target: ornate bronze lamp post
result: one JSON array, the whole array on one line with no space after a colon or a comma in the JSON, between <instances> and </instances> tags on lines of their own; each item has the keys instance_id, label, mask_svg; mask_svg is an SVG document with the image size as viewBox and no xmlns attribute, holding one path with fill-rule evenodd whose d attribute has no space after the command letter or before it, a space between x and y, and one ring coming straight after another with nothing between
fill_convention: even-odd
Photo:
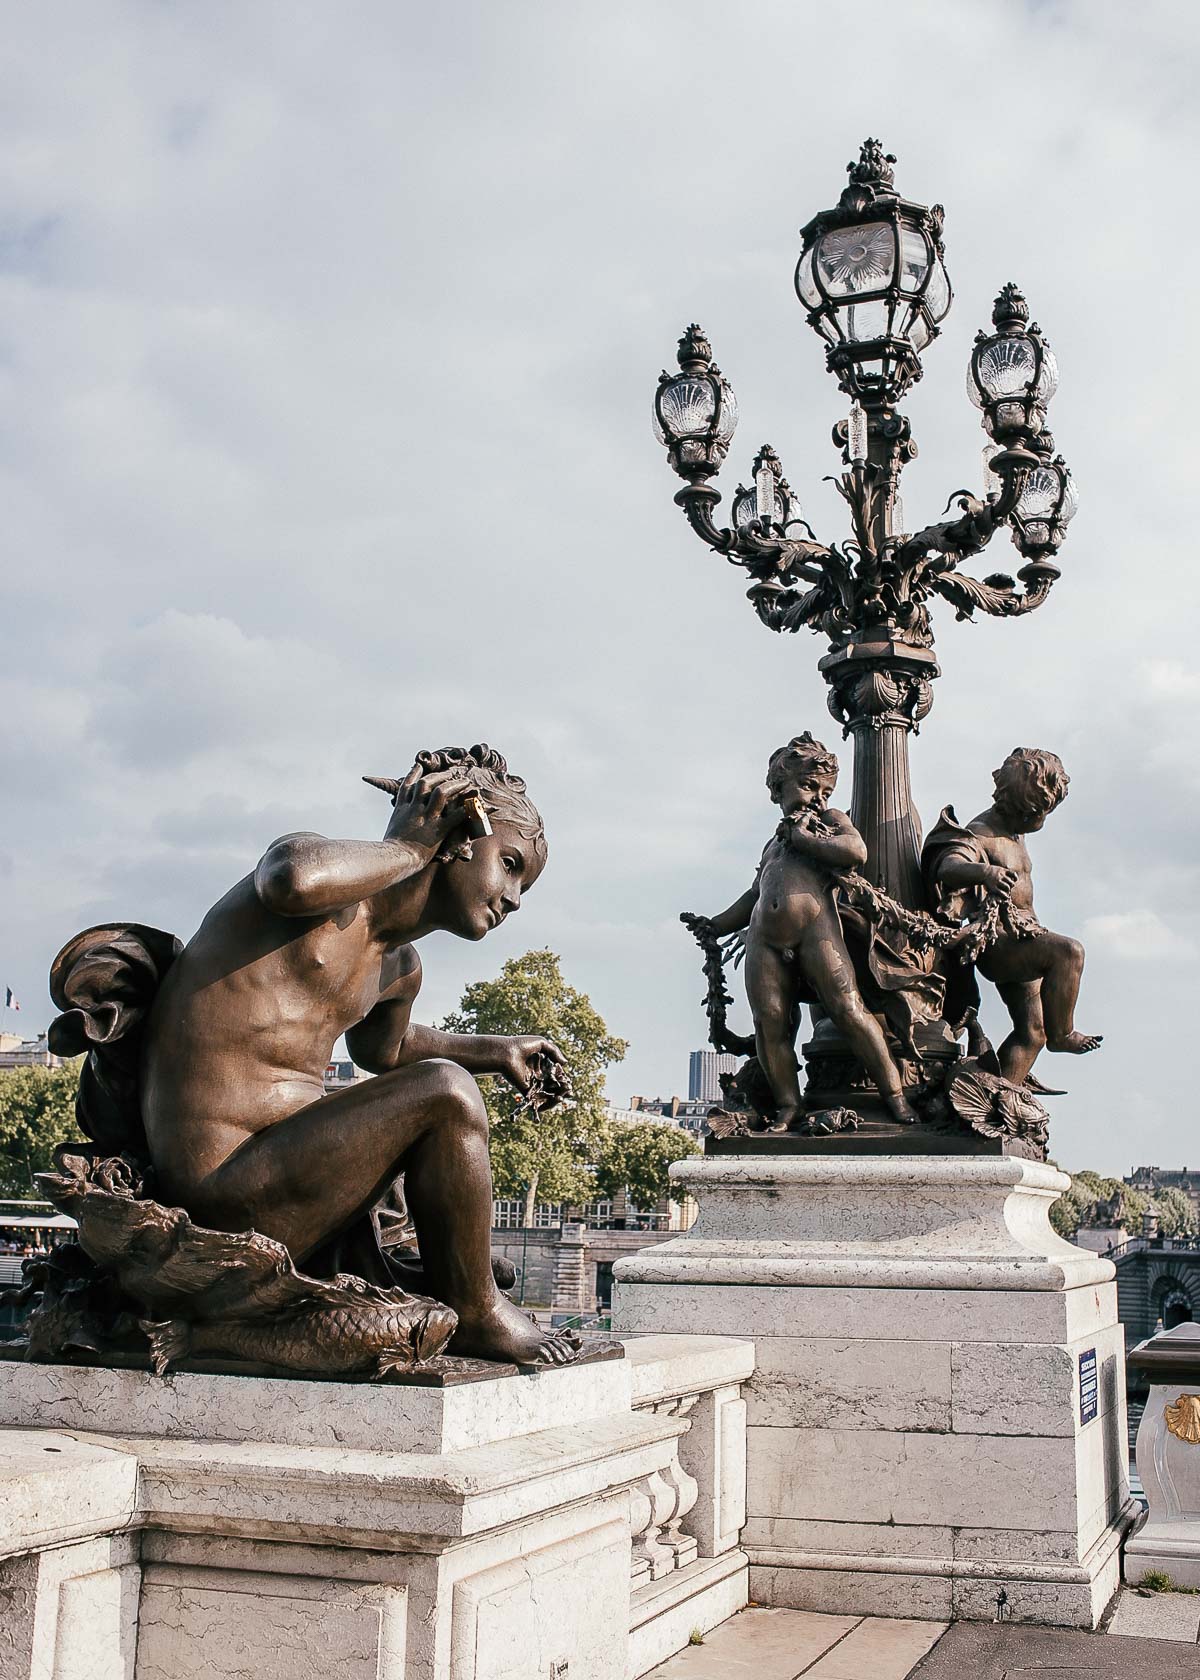
<instances>
[{"instance_id":1,"label":"ornate bronze lamp post","mask_svg":"<svg viewBox=\"0 0 1200 1680\"><path fill-rule=\"evenodd\" d=\"M921 866L921 828L909 785L908 738L932 707L936 662L928 602L936 594L950 601L959 615L1019 616L1042 604L1059 574L1056 555L1077 505L1074 486L1047 427L1047 405L1057 385L1057 364L1018 290L1009 283L995 300L991 333L979 332L970 360L967 385L987 433L985 493L956 492L941 523L906 531L899 496L900 473L917 451L899 401L922 374L921 355L937 335L952 301L942 242L943 210L906 200L895 191L892 157L869 138L836 207L805 225L794 285L812 326L825 341L827 366L852 405L832 434L844 463L837 485L850 510L852 538L825 546L798 513L776 452L764 445L755 460L753 488L738 485L728 528L713 520L720 495L714 485L738 420L736 400L700 327L691 325L679 342L677 374L662 373L654 402L655 430L684 486L675 497L697 535L752 578L748 595L762 623L777 633L811 627L829 638L829 651L820 661L832 714L855 743L851 821L867 856L853 883L843 875L836 886L843 909L882 891L868 906L869 918L888 929L884 944L870 933L853 967L877 1020L887 1013L897 1067L875 1062L916 1097L947 1088L968 1018L950 985L937 1004L938 975L954 940L938 905L925 902ZM738 1039L726 1027L723 958L715 941L748 923L747 899L713 921L684 915L706 952L711 1038L724 1049L758 1050L759 1067L737 1075L737 1100L760 1113L789 1112L791 1050L767 1037L762 1009L755 1009L756 1040ZM821 978L794 948L784 953L795 996L819 997L813 1039L805 1047L808 1114L832 1104L869 1118L876 1083L826 1007ZM979 579L961 569L1005 525L1024 561L1015 579L999 572ZM995 941L1001 908L975 903L977 950ZM887 1136L903 1130L904 1108L892 1100ZM978 1066L991 1077L1000 1065L989 1049ZM762 1080L764 1053L772 1066L767 1097ZM895 1008L905 992L914 1000L907 1014ZM996 881L982 866L971 877ZM1032 938L1032 922L1013 937Z\"/></svg>"},{"instance_id":2,"label":"ornate bronze lamp post","mask_svg":"<svg viewBox=\"0 0 1200 1680\"><path fill-rule=\"evenodd\" d=\"M832 433L844 463L838 486L850 509L853 538L826 547L798 515L777 455L765 445L754 462L754 488L737 487L730 528L713 522L720 494L712 483L727 453L737 421L737 403L700 327L691 325L678 343L679 373L662 374L654 401L655 430L684 486L675 497L697 535L753 579L748 595L763 624L778 633L808 626L828 636L831 650L821 661L831 712L854 741L853 821L868 845L867 876L903 905L920 905L920 827L910 791L907 739L932 706L932 680L939 674L927 602L936 593L952 603L961 619L978 612L1016 617L1041 605L1060 572L1054 561L1078 502L1072 480L1047 428L1047 404L1058 382L1055 360L1017 288L1006 284L994 304L992 333L979 333L969 364L968 388L989 438L986 493L953 495L956 516L912 533L904 530L898 488L903 465L917 453L908 422L896 406L922 373L921 354L937 335L952 302L942 243L943 210L902 199L894 188L893 158L869 138L836 207L815 216L804 228L795 284L809 322L827 343L826 363L853 406ZM1005 524L1024 561L1015 578L998 573L979 580L960 569Z\"/></svg>"}]
</instances>

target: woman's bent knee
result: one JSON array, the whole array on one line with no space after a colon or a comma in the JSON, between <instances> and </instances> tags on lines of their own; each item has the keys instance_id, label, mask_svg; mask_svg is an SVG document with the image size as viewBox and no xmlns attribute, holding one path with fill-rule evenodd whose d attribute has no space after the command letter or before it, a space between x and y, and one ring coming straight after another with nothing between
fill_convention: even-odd
<instances>
[{"instance_id":1,"label":"woman's bent knee","mask_svg":"<svg viewBox=\"0 0 1200 1680\"><path fill-rule=\"evenodd\" d=\"M437 1057L425 1063L432 1077L434 1100L446 1118L469 1124L486 1131L488 1123L486 1107L480 1089L474 1078L457 1064Z\"/></svg>"}]
</instances>

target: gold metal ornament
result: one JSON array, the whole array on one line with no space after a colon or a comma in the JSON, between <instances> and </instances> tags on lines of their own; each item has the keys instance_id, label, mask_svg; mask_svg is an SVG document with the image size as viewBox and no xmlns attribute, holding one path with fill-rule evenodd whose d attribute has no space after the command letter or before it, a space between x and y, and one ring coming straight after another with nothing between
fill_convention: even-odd
<instances>
[{"instance_id":1,"label":"gold metal ornament","mask_svg":"<svg viewBox=\"0 0 1200 1680\"><path fill-rule=\"evenodd\" d=\"M1168 1431L1176 1437L1191 1444L1200 1443L1200 1395L1181 1394L1176 1403L1165 1407L1165 1415Z\"/></svg>"}]
</instances>

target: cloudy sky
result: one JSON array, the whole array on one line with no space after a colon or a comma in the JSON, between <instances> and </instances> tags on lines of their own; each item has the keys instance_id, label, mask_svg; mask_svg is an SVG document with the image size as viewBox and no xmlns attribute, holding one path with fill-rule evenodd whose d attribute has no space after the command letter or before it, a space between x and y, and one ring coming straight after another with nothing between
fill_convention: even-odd
<instances>
[{"instance_id":1,"label":"cloudy sky","mask_svg":"<svg viewBox=\"0 0 1200 1680\"><path fill-rule=\"evenodd\" d=\"M1055 1105L1054 1150L1068 1167L1198 1163L1196 1040L1200 681L1193 495L1200 223L1194 215L1200 22L1185 0L858 0L854 7L700 0L223 3L79 1L21 11L0 49L0 498L7 542L0 684L6 813L0 833L0 981L18 992L26 1031L50 1019L44 972L62 940L87 923L129 917L190 935L206 907L284 830L373 834L387 814L360 774L403 771L419 747L487 739L528 779L548 822L551 864L520 915L481 947L438 938L426 949L428 1019L513 953L548 944L632 1049L609 1083L613 1098L678 1092L703 1033L702 978L676 912L720 909L746 885L773 820L762 782L768 751L806 726L836 745L812 636L773 637L756 622L736 574L689 534L647 415L655 378L687 321L702 321L742 403L726 491L769 438L825 539L844 535L828 433L843 405L790 287L799 224L835 199L864 134L884 138L906 196L943 203L955 307L906 406L922 450L904 485L910 524L933 521L957 485L979 485L981 433L963 389L967 349L1001 282L1022 284L1062 366L1052 423L1082 490L1058 588L1029 620L962 625L937 604L942 680L912 761L925 824L948 799L967 815L986 804L991 770L1014 743L1053 747L1072 773L1071 797L1035 844L1039 910L1048 925L1084 936L1090 954L1078 1024L1107 1038L1088 1061L1045 1060L1041 1074L1071 1088ZM985 568L1011 569L1015 556L1001 537Z\"/></svg>"}]
</instances>

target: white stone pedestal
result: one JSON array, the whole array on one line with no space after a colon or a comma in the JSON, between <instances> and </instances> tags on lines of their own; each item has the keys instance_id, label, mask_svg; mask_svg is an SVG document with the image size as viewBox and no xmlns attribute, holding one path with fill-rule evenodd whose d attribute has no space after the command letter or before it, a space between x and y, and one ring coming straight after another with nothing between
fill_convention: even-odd
<instances>
[{"instance_id":1,"label":"white stone pedestal","mask_svg":"<svg viewBox=\"0 0 1200 1680\"><path fill-rule=\"evenodd\" d=\"M1146 1522L1126 1545L1126 1578L1134 1585L1150 1572L1165 1572L1176 1586L1200 1589L1200 1324L1184 1323L1142 1342L1130 1355L1130 1366L1150 1379L1151 1387L1137 1434L1137 1467L1149 1504Z\"/></svg>"},{"instance_id":2,"label":"white stone pedestal","mask_svg":"<svg viewBox=\"0 0 1200 1680\"><path fill-rule=\"evenodd\" d=\"M993 1619L1093 1628L1119 1584L1121 1538L1130 1521L1122 1342L1111 1263L1060 1240L1048 1225L1048 1207L1070 1181L1053 1168L1007 1158L719 1155L677 1164L671 1174L699 1203L699 1217L687 1235L623 1259L615 1268L614 1325L623 1335L666 1329L752 1336L757 1369L745 1392L748 1406L747 1525L741 1541L751 1560L751 1598L765 1605L901 1617ZM1096 1416L1081 1411L1081 1357L1086 1388L1094 1352Z\"/></svg>"},{"instance_id":3,"label":"white stone pedestal","mask_svg":"<svg viewBox=\"0 0 1200 1680\"><path fill-rule=\"evenodd\" d=\"M740 1385L753 1366L753 1347L742 1341L667 1336L641 1339L626 1359L437 1389L42 1366L0 1361L0 1670L4 1680L394 1680L633 1680L747 1603L747 1562L737 1543L744 1515L744 1432Z\"/></svg>"}]
</instances>

